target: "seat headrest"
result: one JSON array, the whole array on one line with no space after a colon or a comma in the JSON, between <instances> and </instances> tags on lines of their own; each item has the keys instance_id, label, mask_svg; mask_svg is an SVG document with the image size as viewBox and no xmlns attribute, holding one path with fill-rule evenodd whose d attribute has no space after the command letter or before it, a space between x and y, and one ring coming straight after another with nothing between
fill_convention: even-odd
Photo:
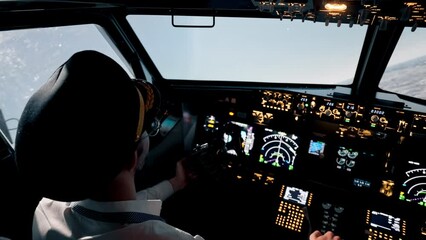
<instances>
[{"instance_id":1,"label":"seat headrest","mask_svg":"<svg viewBox=\"0 0 426 240\"><path fill-rule=\"evenodd\" d=\"M92 50L86 50L74 54L56 70L47 82L31 96L25 107L19 123L15 145L17 165L29 188L44 197L65 201L72 201L84 199L90 197L92 193L112 180L130 159L135 149L135 139L139 121L140 111L146 112L143 103L133 81L121 66L108 56Z\"/></svg>"}]
</instances>

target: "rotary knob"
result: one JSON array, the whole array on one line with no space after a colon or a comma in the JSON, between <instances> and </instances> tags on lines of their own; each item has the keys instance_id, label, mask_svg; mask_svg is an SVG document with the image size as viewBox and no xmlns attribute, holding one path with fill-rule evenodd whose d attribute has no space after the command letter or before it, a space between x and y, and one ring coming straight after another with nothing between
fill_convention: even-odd
<instances>
[{"instance_id":1,"label":"rotary knob","mask_svg":"<svg viewBox=\"0 0 426 240\"><path fill-rule=\"evenodd\" d=\"M370 119L371 119L371 122L378 122L379 121L379 117L376 115L372 115Z\"/></svg>"}]
</instances>

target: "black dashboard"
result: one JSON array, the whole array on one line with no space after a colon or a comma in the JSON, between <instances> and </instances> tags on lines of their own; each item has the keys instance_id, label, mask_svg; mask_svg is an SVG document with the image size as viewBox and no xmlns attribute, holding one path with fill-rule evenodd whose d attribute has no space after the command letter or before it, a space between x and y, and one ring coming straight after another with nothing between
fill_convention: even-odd
<instances>
[{"instance_id":1,"label":"black dashboard","mask_svg":"<svg viewBox=\"0 0 426 240\"><path fill-rule=\"evenodd\" d=\"M376 239L426 239L426 164L422 147L426 146L426 113L407 110L399 106L371 105L292 91L260 90L243 99L230 97L222 98L198 113L195 141L197 145L208 144L213 145L221 152L220 159L222 169L227 172L228 180L249 190L240 196L241 205L248 205L252 213L247 215L248 207L241 207L241 218L235 221L258 222L251 225L262 229L263 239L306 239L310 231L317 229L323 231L332 230L347 240Z\"/></svg>"}]
</instances>

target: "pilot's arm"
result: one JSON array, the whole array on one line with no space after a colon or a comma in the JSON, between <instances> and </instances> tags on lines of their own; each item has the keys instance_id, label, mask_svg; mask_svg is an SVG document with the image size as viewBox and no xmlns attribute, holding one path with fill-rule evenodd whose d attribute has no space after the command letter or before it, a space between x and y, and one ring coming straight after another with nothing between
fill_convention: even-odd
<instances>
[{"instance_id":1,"label":"pilot's arm","mask_svg":"<svg viewBox=\"0 0 426 240\"><path fill-rule=\"evenodd\" d=\"M157 184L151 187L142 190L137 193L137 199L143 199L147 200L154 199L158 199L164 201L174 193L182 189L187 185L188 181L188 176L182 164L183 160L179 160L176 165L176 175L168 180L164 180Z\"/></svg>"}]
</instances>

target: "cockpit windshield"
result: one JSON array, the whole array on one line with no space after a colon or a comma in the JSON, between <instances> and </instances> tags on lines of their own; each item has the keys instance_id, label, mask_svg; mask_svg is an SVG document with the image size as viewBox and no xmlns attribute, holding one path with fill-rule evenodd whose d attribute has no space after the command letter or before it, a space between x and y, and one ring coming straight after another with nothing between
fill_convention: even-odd
<instances>
[{"instance_id":1,"label":"cockpit windshield","mask_svg":"<svg viewBox=\"0 0 426 240\"><path fill-rule=\"evenodd\" d=\"M426 47L425 43L426 35L426 28L418 28L413 32L411 27L406 27L403 31L401 36L389 62L388 66L385 71L379 85L381 89L426 100L426 92L423 90L426 89Z\"/></svg>"},{"instance_id":2,"label":"cockpit windshield","mask_svg":"<svg viewBox=\"0 0 426 240\"><path fill-rule=\"evenodd\" d=\"M183 80L205 80L280 83L337 84L352 84L367 27L358 25L353 26L348 32L348 25L339 27L335 23L326 26L322 23L315 23L311 21L293 20L286 19L282 21L275 18L185 17L142 15L128 15L128 20L164 79Z\"/></svg>"}]
</instances>

